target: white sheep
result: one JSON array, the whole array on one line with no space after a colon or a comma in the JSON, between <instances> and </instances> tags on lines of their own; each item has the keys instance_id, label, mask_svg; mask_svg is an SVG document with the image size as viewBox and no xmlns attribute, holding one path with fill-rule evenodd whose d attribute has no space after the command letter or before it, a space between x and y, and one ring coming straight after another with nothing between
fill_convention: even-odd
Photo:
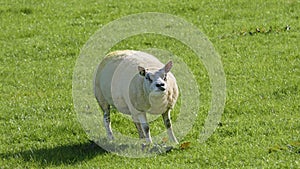
<instances>
[{"instance_id":1,"label":"white sheep","mask_svg":"<svg viewBox=\"0 0 300 169\"><path fill-rule=\"evenodd\" d=\"M140 51L125 50L110 53L105 57L99 65L95 76L94 87L95 96L104 114L104 123L107 133L108 139L114 139L111 127L110 116L110 107L112 106L122 113L131 115L139 134L140 139L145 138L148 143L152 143L149 125L146 116L146 112L157 115L162 113L163 120L170 140L178 144L178 142L173 132L170 117L170 113L176 102L179 94L175 78L170 71L172 67L172 61L170 61L165 65L161 63L158 59L151 55Z\"/></svg>"}]
</instances>

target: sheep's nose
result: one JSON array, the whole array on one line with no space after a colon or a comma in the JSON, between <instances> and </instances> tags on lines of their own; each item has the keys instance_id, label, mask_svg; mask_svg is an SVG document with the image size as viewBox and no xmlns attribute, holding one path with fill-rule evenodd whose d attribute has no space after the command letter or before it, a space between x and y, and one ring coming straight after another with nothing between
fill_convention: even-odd
<instances>
[{"instance_id":1,"label":"sheep's nose","mask_svg":"<svg viewBox=\"0 0 300 169\"><path fill-rule=\"evenodd\" d=\"M158 87L161 91L165 91L166 90L164 86L166 85L163 83L159 83L155 85L157 86L155 87Z\"/></svg>"},{"instance_id":2,"label":"sheep's nose","mask_svg":"<svg viewBox=\"0 0 300 169\"><path fill-rule=\"evenodd\" d=\"M163 83L159 83L161 84L156 84L156 87L164 87L165 84Z\"/></svg>"}]
</instances>

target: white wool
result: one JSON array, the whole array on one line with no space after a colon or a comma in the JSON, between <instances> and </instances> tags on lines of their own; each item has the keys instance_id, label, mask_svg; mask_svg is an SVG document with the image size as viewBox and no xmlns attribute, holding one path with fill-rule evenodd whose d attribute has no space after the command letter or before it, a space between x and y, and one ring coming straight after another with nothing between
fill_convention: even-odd
<instances>
[{"instance_id":1,"label":"white wool","mask_svg":"<svg viewBox=\"0 0 300 169\"><path fill-rule=\"evenodd\" d=\"M140 92L138 91L130 91L129 88L135 76L139 76L137 68L138 66L142 66L146 68L162 68L164 65L158 59L153 56L143 52L127 50L125 51L119 51L109 54L105 61L107 64L100 65L99 68L102 72L97 72L95 85L96 84L95 90L100 90L102 91L103 96L107 102L111 105L115 107L121 112L127 114L137 114L146 111L152 114L158 114L165 113L162 111L166 111L168 105L170 105L169 101L167 99L167 95L163 95L159 93L152 92L148 98L151 105L150 109L145 108L141 110L137 110L132 104L132 101L136 103L141 101L140 98L130 98L130 92ZM142 83L140 82L139 84L135 84L137 88L142 88ZM170 86L168 88L177 89L177 86L174 87ZM100 89L96 87L100 84ZM97 91L96 91L96 98L101 96L97 96ZM171 75L170 77L175 77ZM172 85L174 83L169 83ZM176 100L173 101L176 102Z\"/></svg>"},{"instance_id":2,"label":"white wool","mask_svg":"<svg viewBox=\"0 0 300 169\"><path fill-rule=\"evenodd\" d=\"M147 112L151 114L160 114L166 111L167 109L168 102L167 97L167 95L163 94L165 95L163 95L159 93L153 92L149 94L149 100L151 107L149 108Z\"/></svg>"},{"instance_id":3,"label":"white wool","mask_svg":"<svg viewBox=\"0 0 300 169\"><path fill-rule=\"evenodd\" d=\"M124 51L118 51L108 54L99 65L96 74L94 84L94 90L96 98L103 111L109 115L109 106L113 106L122 113L131 115L136 124L143 124L137 126L141 138L145 137L147 141L152 142L145 113L156 114L163 114L163 116L165 123L170 123L169 115L170 111L176 103L178 95L178 89L175 78L171 72L169 72L172 66L172 61L165 65L161 63L158 59L151 55L143 52L137 51L126 50ZM104 121L109 138L113 138L110 125L109 117L104 117ZM178 143L169 124L168 125L168 132L170 139ZM140 75L140 70L142 73L144 69L148 73L149 77L146 77L145 74ZM142 127L144 131L140 131ZM156 85L163 85L164 86L158 86Z\"/></svg>"}]
</instances>

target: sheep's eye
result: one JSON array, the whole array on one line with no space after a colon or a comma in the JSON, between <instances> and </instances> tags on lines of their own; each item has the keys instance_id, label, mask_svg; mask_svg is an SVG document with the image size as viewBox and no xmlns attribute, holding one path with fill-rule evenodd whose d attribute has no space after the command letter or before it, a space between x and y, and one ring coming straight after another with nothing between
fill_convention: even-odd
<instances>
[{"instance_id":1,"label":"sheep's eye","mask_svg":"<svg viewBox=\"0 0 300 169\"><path fill-rule=\"evenodd\" d=\"M151 83L152 83L152 79L151 79L149 74L147 74L145 78Z\"/></svg>"},{"instance_id":2,"label":"sheep's eye","mask_svg":"<svg viewBox=\"0 0 300 169\"><path fill-rule=\"evenodd\" d=\"M167 74L164 74L163 80L166 81L167 81Z\"/></svg>"}]
</instances>

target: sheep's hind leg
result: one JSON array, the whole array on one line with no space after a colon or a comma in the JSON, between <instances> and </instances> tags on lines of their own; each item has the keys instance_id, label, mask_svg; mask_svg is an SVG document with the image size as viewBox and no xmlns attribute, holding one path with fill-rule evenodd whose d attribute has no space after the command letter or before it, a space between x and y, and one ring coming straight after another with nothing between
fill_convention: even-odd
<instances>
[{"instance_id":1,"label":"sheep's hind leg","mask_svg":"<svg viewBox=\"0 0 300 169\"><path fill-rule=\"evenodd\" d=\"M178 144L178 142L174 134L172 127L170 115L170 109L168 110L164 113L162 115L165 126L167 128L167 132L170 140Z\"/></svg>"},{"instance_id":2,"label":"sheep's hind leg","mask_svg":"<svg viewBox=\"0 0 300 169\"><path fill-rule=\"evenodd\" d=\"M114 139L111 127L110 114L110 105L106 102L102 93L99 87L100 87L100 85L96 83L99 81L96 81L95 85L95 96L98 103L103 112L103 118L104 126L105 126L108 139L112 140Z\"/></svg>"},{"instance_id":3,"label":"sheep's hind leg","mask_svg":"<svg viewBox=\"0 0 300 169\"><path fill-rule=\"evenodd\" d=\"M108 104L107 106L103 107L105 106L101 106L102 109L104 114L103 115L103 119L104 125L106 129L108 139L112 140L114 139L111 127L110 114L110 107Z\"/></svg>"}]
</instances>

